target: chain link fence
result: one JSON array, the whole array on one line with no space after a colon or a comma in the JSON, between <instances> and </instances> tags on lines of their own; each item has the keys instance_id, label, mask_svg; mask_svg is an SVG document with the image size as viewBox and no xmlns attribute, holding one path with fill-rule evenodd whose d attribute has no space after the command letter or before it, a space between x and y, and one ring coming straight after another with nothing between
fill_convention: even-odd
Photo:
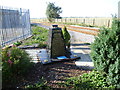
<instances>
[{"instance_id":1,"label":"chain link fence","mask_svg":"<svg viewBox=\"0 0 120 90\"><path fill-rule=\"evenodd\" d=\"M13 8L0 6L0 44L3 48L6 44L7 45L11 44L17 41L20 41L27 38L27 37L31 36L30 20L30 15L29 10L20 8Z\"/></svg>"}]
</instances>

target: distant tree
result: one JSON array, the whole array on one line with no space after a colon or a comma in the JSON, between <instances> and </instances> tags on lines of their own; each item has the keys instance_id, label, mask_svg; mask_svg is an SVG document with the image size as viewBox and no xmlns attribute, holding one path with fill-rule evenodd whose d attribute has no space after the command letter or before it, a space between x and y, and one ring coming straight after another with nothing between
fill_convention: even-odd
<instances>
[{"instance_id":1,"label":"distant tree","mask_svg":"<svg viewBox=\"0 0 120 90\"><path fill-rule=\"evenodd\" d=\"M49 3L46 10L46 15L49 21L51 22L55 19L57 18L61 18L59 14L62 13L61 7L55 6L55 4L53 3Z\"/></svg>"}]
</instances>

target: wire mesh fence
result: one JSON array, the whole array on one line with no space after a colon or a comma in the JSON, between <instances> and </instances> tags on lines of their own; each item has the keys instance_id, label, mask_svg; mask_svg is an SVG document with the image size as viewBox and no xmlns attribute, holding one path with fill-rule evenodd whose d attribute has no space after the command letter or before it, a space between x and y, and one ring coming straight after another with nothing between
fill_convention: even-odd
<instances>
[{"instance_id":1,"label":"wire mesh fence","mask_svg":"<svg viewBox=\"0 0 120 90\"><path fill-rule=\"evenodd\" d=\"M14 43L14 42L22 40L30 36L31 36L30 20L30 17L29 10L20 8L13 8L0 6L0 44L2 47L9 44Z\"/></svg>"}]
</instances>

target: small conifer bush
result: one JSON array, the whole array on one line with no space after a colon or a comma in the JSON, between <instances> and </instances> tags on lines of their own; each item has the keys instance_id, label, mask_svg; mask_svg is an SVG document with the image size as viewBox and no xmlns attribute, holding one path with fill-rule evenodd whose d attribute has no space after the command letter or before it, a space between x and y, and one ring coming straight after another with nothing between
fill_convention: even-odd
<instances>
[{"instance_id":1,"label":"small conifer bush","mask_svg":"<svg viewBox=\"0 0 120 90\"><path fill-rule=\"evenodd\" d=\"M113 85L117 88L120 88L120 22L117 18L113 18L112 27L110 28L103 28L101 29L99 34L98 35L95 39L94 43L91 46L91 54L90 54L92 59L94 63L95 69L103 74L107 81L109 85Z\"/></svg>"},{"instance_id":2,"label":"small conifer bush","mask_svg":"<svg viewBox=\"0 0 120 90\"><path fill-rule=\"evenodd\" d=\"M68 31L67 30L66 26L65 25L62 31L65 42L65 45L69 47L68 48L70 47L70 39L71 37Z\"/></svg>"}]
</instances>

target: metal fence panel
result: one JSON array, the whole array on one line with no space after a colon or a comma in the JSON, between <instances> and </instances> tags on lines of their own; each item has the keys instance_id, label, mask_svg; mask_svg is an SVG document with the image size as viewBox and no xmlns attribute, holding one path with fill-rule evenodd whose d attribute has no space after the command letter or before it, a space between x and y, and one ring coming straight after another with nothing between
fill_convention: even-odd
<instances>
[{"instance_id":1,"label":"metal fence panel","mask_svg":"<svg viewBox=\"0 0 120 90\"><path fill-rule=\"evenodd\" d=\"M29 10L23 9L19 8L21 9L14 8L4 7L0 6L0 44L2 47L9 44L13 43L17 41L22 40L30 36L31 36L30 20L30 17Z\"/></svg>"}]
</instances>

